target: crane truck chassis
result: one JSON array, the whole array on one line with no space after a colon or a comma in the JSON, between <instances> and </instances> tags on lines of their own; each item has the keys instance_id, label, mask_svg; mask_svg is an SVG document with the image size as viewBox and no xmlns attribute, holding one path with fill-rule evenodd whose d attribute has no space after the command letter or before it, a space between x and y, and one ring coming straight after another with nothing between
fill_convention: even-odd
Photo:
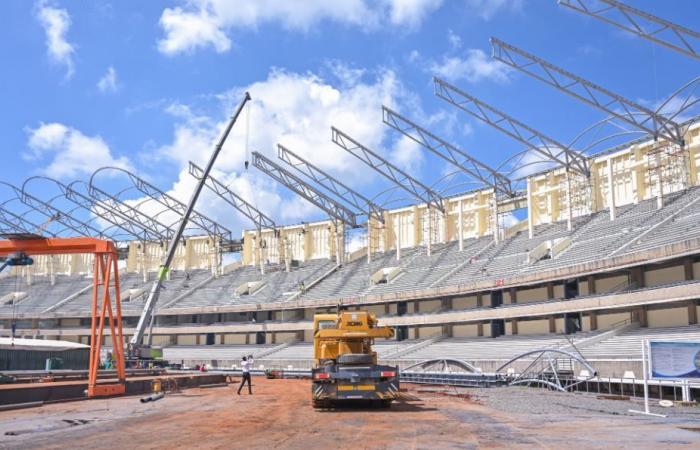
<instances>
[{"instance_id":1,"label":"crane truck chassis","mask_svg":"<svg viewBox=\"0 0 700 450\"><path fill-rule=\"evenodd\" d=\"M399 372L398 367L377 364L377 356L371 347L375 338L390 338L394 336L394 330L389 327L378 327L376 316L364 311L343 312L336 314L315 314L314 319L314 367L312 371L312 403L314 408L328 408L334 403L361 400L369 400L388 408L399 395Z\"/></svg>"}]
</instances>

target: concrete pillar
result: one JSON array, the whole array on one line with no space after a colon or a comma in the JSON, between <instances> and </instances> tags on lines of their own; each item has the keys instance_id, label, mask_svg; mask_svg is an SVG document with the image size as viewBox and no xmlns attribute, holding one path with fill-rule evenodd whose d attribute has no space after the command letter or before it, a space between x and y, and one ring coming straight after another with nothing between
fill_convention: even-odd
<instances>
[{"instance_id":1,"label":"concrete pillar","mask_svg":"<svg viewBox=\"0 0 700 450\"><path fill-rule=\"evenodd\" d=\"M516 319L512 319L511 322L512 335L518 335L518 322Z\"/></svg>"},{"instance_id":2,"label":"concrete pillar","mask_svg":"<svg viewBox=\"0 0 700 450\"><path fill-rule=\"evenodd\" d=\"M696 301L692 300L690 300L687 305L688 311L688 324L690 325L694 325L698 323L697 316L697 314Z\"/></svg>"},{"instance_id":3,"label":"concrete pillar","mask_svg":"<svg viewBox=\"0 0 700 450\"><path fill-rule=\"evenodd\" d=\"M528 220L528 234L530 239L532 239L534 235L534 216L532 196L532 189L531 185L532 183L531 178L527 177L527 198Z\"/></svg>"},{"instance_id":4,"label":"concrete pillar","mask_svg":"<svg viewBox=\"0 0 700 450\"><path fill-rule=\"evenodd\" d=\"M414 327L414 333L415 339L420 339L420 331L419 327Z\"/></svg>"},{"instance_id":5,"label":"concrete pillar","mask_svg":"<svg viewBox=\"0 0 700 450\"><path fill-rule=\"evenodd\" d=\"M427 256L431 256L432 233L432 208L428 205L427 209L428 215L428 225L427 248Z\"/></svg>"},{"instance_id":6,"label":"concrete pillar","mask_svg":"<svg viewBox=\"0 0 700 450\"><path fill-rule=\"evenodd\" d=\"M477 324L477 333L479 337L483 337L484 334L483 323L482 324L481 322Z\"/></svg>"},{"instance_id":7,"label":"concrete pillar","mask_svg":"<svg viewBox=\"0 0 700 450\"><path fill-rule=\"evenodd\" d=\"M385 315L391 314L390 313L390 305L389 303L385 303L384 305L384 309Z\"/></svg>"},{"instance_id":8,"label":"concrete pillar","mask_svg":"<svg viewBox=\"0 0 700 450\"><path fill-rule=\"evenodd\" d=\"M635 321L639 323L641 327L648 327L647 314L647 309L644 305L639 307L632 311L632 321Z\"/></svg>"},{"instance_id":9,"label":"concrete pillar","mask_svg":"<svg viewBox=\"0 0 700 450\"><path fill-rule=\"evenodd\" d=\"M552 333L556 333L556 320L554 316L550 317L549 318L549 332Z\"/></svg>"},{"instance_id":10,"label":"concrete pillar","mask_svg":"<svg viewBox=\"0 0 700 450\"><path fill-rule=\"evenodd\" d=\"M554 283L552 282L548 282L546 286L547 288L547 299L552 300L550 299L554 299Z\"/></svg>"},{"instance_id":11,"label":"concrete pillar","mask_svg":"<svg viewBox=\"0 0 700 450\"><path fill-rule=\"evenodd\" d=\"M453 325L451 324L444 324L446 325L442 325L442 336L448 337L452 337L453 335Z\"/></svg>"},{"instance_id":12,"label":"concrete pillar","mask_svg":"<svg viewBox=\"0 0 700 450\"><path fill-rule=\"evenodd\" d=\"M367 238L367 243L366 247L367 255L367 263L371 263L372 258L371 255L371 244L372 220L371 215L368 219L366 226L367 226L366 236Z\"/></svg>"},{"instance_id":13,"label":"concrete pillar","mask_svg":"<svg viewBox=\"0 0 700 450\"><path fill-rule=\"evenodd\" d=\"M483 294L480 292L478 292L476 298L476 304L477 308L483 307Z\"/></svg>"},{"instance_id":14,"label":"concrete pillar","mask_svg":"<svg viewBox=\"0 0 700 450\"><path fill-rule=\"evenodd\" d=\"M463 230L464 232L463 215L463 203L461 198L458 202L458 233L459 247L459 251L464 251L464 237Z\"/></svg>"},{"instance_id":15,"label":"concrete pillar","mask_svg":"<svg viewBox=\"0 0 700 450\"><path fill-rule=\"evenodd\" d=\"M593 311L592 310L589 314L590 322L590 327L591 331L594 331L598 329L597 316L597 312Z\"/></svg>"},{"instance_id":16,"label":"concrete pillar","mask_svg":"<svg viewBox=\"0 0 700 450\"><path fill-rule=\"evenodd\" d=\"M510 295L511 304L516 304L517 302L517 291L515 287L511 287L509 291Z\"/></svg>"},{"instance_id":17,"label":"concrete pillar","mask_svg":"<svg viewBox=\"0 0 700 450\"><path fill-rule=\"evenodd\" d=\"M452 298L448 297L446 298L442 298L441 301L441 310L445 311L449 311L453 309L453 305Z\"/></svg>"},{"instance_id":18,"label":"concrete pillar","mask_svg":"<svg viewBox=\"0 0 700 450\"><path fill-rule=\"evenodd\" d=\"M420 304L418 300L414 300L414 313L416 313L420 312Z\"/></svg>"},{"instance_id":19,"label":"concrete pillar","mask_svg":"<svg viewBox=\"0 0 700 450\"><path fill-rule=\"evenodd\" d=\"M396 252L396 260L400 262L401 256L401 235L402 235L401 231L401 227L402 221L400 216L399 215L397 222L397 230L395 242Z\"/></svg>"},{"instance_id":20,"label":"concrete pillar","mask_svg":"<svg viewBox=\"0 0 700 450\"><path fill-rule=\"evenodd\" d=\"M571 185L570 174L568 167L565 172L566 182L566 191L567 213L567 230L570 231L572 230L572 216L573 218L572 205Z\"/></svg>"},{"instance_id":21,"label":"concrete pillar","mask_svg":"<svg viewBox=\"0 0 700 450\"><path fill-rule=\"evenodd\" d=\"M491 204L492 205L493 221L493 225L494 239L495 243L500 242L500 233L498 217L498 207L496 191L494 188Z\"/></svg>"},{"instance_id":22,"label":"concrete pillar","mask_svg":"<svg viewBox=\"0 0 700 450\"><path fill-rule=\"evenodd\" d=\"M245 336L245 344L248 345L250 344L250 333L246 333Z\"/></svg>"},{"instance_id":23,"label":"concrete pillar","mask_svg":"<svg viewBox=\"0 0 700 450\"><path fill-rule=\"evenodd\" d=\"M613 164L612 157L609 157L607 163L607 169L608 191L608 203L610 216L610 220L615 220L616 216L616 207L615 194L613 173L613 169L612 164Z\"/></svg>"},{"instance_id":24,"label":"concrete pillar","mask_svg":"<svg viewBox=\"0 0 700 450\"><path fill-rule=\"evenodd\" d=\"M277 333L275 332L271 332L271 344L276 344L276 339Z\"/></svg>"},{"instance_id":25,"label":"concrete pillar","mask_svg":"<svg viewBox=\"0 0 700 450\"><path fill-rule=\"evenodd\" d=\"M686 281L689 281L694 279L693 257L685 257L683 261L684 269L684 277Z\"/></svg>"},{"instance_id":26,"label":"concrete pillar","mask_svg":"<svg viewBox=\"0 0 700 450\"><path fill-rule=\"evenodd\" d=\"M633 288L637 289L645 287L644 271L644 267L633 267L630 271L630 282Z\"/></svg>"},{"instance_id":27,"label":"concrete pillar","mask_svg":"<svg viewBox=\"0 0 700 450\"><path fill-rule=\"evenodd\" d=\"M587 283L588 287L589 295L592 295L596 293L596 286L595 279L594 275L588 275L587 278Z\"/></svg>"}]
</instances>

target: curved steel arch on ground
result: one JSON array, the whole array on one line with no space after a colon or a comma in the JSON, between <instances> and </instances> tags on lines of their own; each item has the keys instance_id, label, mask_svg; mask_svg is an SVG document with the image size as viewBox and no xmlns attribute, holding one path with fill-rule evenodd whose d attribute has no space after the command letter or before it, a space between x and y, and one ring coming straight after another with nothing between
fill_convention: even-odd
<instances>
[{"instance_id":1,"label":"curved steel arch on ground","mask_svg":"<svg viewBox=\"0 0 700 450\"><path fill-rule=\"evenodd\" d=\"M559 348L541 348L522 353L512 358L495 370L497 374L509 377L509 385L526 385L539 384L567 393L572 387L589 380L597 375L597 371L583 356ZM573 370L572 360L576 362L586 369L589 374L587 378L581 379L575 375L570 378L563 378L560 374L560 360L566 361ZM525 369L519 372L512 366L513 374L507 373L508 367L518 362L529 363ZM530 360L534 355L534 359Z\"/></svg>"},{"instance_id":2,"label":"curved steel arch on ground","mask_svg":"<svg viewBox=\"0 0 700 450\"><path fill-rule=\"evenodd\" d=\"M141 193L141 197L146 196L158 203L164 208L154 216L156 217L168 210L181 217L186 209L186 205L160 189L129 171L123 168L111 166L105 166L94 171L91 175L88 183L89 191L105 193L105 191L97 187L97 181L100 175L109 171L126 176L131 185L124 188L110 195L118 200L124 202L121 197L126 193L135 190ZM232 232L222 225L194 209L191 215L189 222L196 226L198 230L227 241L232 241ZM194 231L193 227L187 229Z\"/></svg>"},{"instance_id":3,"label":"curved steel arch on ground","mask_svg":"<svg viewBox=\"0 0 700 450\"><path fill-rule=\"evenodd\" d=\"M403 369L402 372L410 371L415 372L419 372L462 373L473 373L477 374L482 372L471 364L465 361L448 358L439 358L424 361L414 364ZM459 369L461 370L451 370L451 368Z\"/></svg>"}]
</instances>

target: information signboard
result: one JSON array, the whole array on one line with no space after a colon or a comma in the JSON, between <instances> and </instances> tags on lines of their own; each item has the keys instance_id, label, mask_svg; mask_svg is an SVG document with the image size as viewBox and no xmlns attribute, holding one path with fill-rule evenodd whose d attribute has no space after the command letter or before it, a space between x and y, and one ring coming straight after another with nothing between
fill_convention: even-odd
<instances>
[{"instance_id":1,"label":"information signboard","mask_svg":"<svg viewBox=\"0 0 700 450\"><path fill-rule=\"evenodd\" d=\"M700 342L688 341L649 341L650 359L650 370L652 378L700 378Z\"/></svg>"}]
</instances>

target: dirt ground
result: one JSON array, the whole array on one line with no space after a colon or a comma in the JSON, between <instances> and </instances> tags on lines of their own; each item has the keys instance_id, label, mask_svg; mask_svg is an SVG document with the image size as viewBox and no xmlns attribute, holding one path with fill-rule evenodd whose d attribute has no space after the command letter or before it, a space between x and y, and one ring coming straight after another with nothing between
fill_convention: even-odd
<instances>
[{"instance_id":1,"label":"dirt ground","mask_svg":"<svg viewBox=\"0 0 700 450\"><path fill-rule=\"evenodd\" d=\"M73 449L124 448L158 449L165 448L230 448L352 449L533 448L700 448L700 422L684 419L671 419L584 413L572 410L570 414L535 415L502 411L485 406L467 395L454 395L453 388L441 393L421 386L410 386L389 410L357 406L317 412L311 408L309 380L270 380L254 377L254 396L236 395L234 386L205 389L190 389L153 403L141 404L138 397L85 401L48 405L38 408L0 412L0 448L69 448Z\"/></svg>"}]
</instances>

